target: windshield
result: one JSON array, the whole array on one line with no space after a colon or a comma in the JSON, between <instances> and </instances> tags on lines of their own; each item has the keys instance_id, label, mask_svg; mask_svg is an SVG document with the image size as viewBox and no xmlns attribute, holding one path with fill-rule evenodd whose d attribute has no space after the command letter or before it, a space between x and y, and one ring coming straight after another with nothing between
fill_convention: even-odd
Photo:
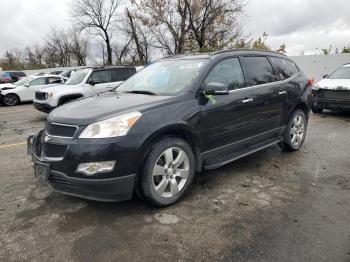
<instances>
[{"instance_id":1,"label":"windshield","mask_svg":"<svg viewBox=\"0 0 350 262\"><path fill-rule=\"evenodd\" d=\"M84 79L90 70L91 69L81 69L83 70L78 70L72 73L70 77L66 83L64 84L69 85L76 85L81 83Z\"/></svg>"},{"instance_id":2,"label":"windshield","mask_svg":"<svg viewBox=\"0 0 350 262\"><path fill-rule=\"evenodd\" d=\"M23 78L20 80L14 83L14 84L18 86L22 86L26 84L27 83L33 79L29 77L25 78Z\"/></svg>"},{"instance_id":3,"label":"windshield","mask_svg":"<svg viewBox=\"0 0 350 262\"><path fill-rule=\"evenodd\" d=\"M329 76L329 79L350 79L350 66L345 66L347 67L342 67L338 69L333 73Z\"/></svg>"},{"instance_id":4,"label":"windshield","mask_svg":"<svg viewBox=\"0 0 350 262\"><path fill-rule=\"evenodd\" d=\"M118 92L146 92L161 95L173 95L189 87L192 82L198 75L201 68L209 61L206 59L198 59L196 60L177 60L161 61L150 65L139 72L127 80L118 87Z\"/></svg>"}]
</instances>

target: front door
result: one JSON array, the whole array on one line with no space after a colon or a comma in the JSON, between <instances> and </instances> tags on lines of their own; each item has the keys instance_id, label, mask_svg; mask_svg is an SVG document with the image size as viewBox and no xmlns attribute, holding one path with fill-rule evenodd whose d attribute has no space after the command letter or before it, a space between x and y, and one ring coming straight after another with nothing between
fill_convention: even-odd
<instances>
[{"instance_id":1,"label":"front door","mask_svg":"<svg viewBox=\"0 0 350 262\"><path fill-rule=\"evenodd\" d=\"M201 118L200 122L201 136L201 141L204 160L215 156L240 150L245 144L249 143L249 137L253 134L252 121L256 112L251 108L252 96L250 88L246 88L244 76L240 62L238 58L233 57L222 60L215 65L206 78L203 85L211 83L219 83L224 84L229 87L230 94L221 96L213 96L214 99L200 98L199 102L201 109Z\"/></svg>"},{"instance_id":2,"label":"front door","mask_svg":"<svg viewBox=\"0 0 350 262\"><path fill-rule=\"evenodd\" d=\"M104 69L100 70L97 70L93 72L92 73L88 81L88 82L92 80L95 82L95 85L92 85L88 88L90 88L90 93L95 94L105 92L114 88L115 87L112 82L112 70L110 69Z\"/></svg>"},{"instance_id":3,"label":"front door","mask_svg":"<svg viewBox=\"0 0 350 262\"><path fill-rule=\"evenodd\" d=\"M41 77L37 78L28 83L29 85L30 86L25 86L24 91L22 95L22 100L25 101L29 101L33 100L35 96L35 92L42 87L46 86L46 78L44 77Z\"/></svg>"}]
</instances>

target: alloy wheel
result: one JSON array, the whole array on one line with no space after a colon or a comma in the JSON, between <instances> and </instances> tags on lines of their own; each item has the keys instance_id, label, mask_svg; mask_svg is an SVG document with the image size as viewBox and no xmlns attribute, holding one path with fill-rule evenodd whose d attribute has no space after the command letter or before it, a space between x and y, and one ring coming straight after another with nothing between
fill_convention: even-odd
<instances>
[{"instance_id":1,"label":"alloy wheel","mask_svg":"<svg viewBox=\"0 0 350 262\"><path fill-rule=\"evenodd\" d=\"M152 178L153 182L153 186L158 196L165 197L173 197L180 193L186 184L189 175L190 169L190 165L188 156L185 151L177 147L172 147L165 150L160 156L156 162L153 168Z\"/></svg>"},{"instance_id":2,"label":"alloy wheel","mask_svg":"<svg viewBox=\"0 0 350 262\"><path fill-rule=\"evenodd\" d=\"M14 95L8 94L10 95L6 95L3 99L4 104L9 106L13 106L17 104L18 102L18 98Z\"/></svg>"},{"instance_id":3,"label":"alloy wheel","mask_svg":"<svg viewBox=\"0 0 350 262\"><path fill-rule=\"evenodd\" d=\"M299 146L302 142L304 137L305 131L305 122L302 116L298 115L297 114L293 120L293 122L292 127L290 133L291 138L291 142L295 147Z\"/></svg>"}]
</instances>

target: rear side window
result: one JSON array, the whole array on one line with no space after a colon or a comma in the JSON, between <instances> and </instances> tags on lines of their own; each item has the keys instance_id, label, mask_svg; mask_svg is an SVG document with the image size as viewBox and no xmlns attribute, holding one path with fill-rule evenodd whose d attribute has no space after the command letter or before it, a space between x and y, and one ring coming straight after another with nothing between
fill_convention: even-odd
<instances>
[{"instance_id":1,"label":"rear side window","mask_svg":"<svg viewBox=\"0 0 350 262\"><path fill-rule=\"evenodd\" d=\"M238 89L244 87L245 82L243 72L239 61L238 58L231 58L222 61L218 63L208 75L205 81L206 84L213 83L219 83L227 85L229 90L233 90Z\"/></svg>"},{"instance_id":2,"label":"rear side window","mask_svg":"<svg viewBox=\"0 0 350 262\"><path fill-rule=\"evenodd\" d=\"M115 68L117 69L113 69L112 80L114 82L123 81L127 80L130 76L134 74L130 68Z\"/></svg>"},{"instance_id":3,"label":"rear side window","mask_svg":"<svg viewBox=\"0 0 350 262\"><path fill-rule=\"evenodd\" d=\"M275 66L277 71L277 75L279 76L280 80L284 80L289 78L293 76L299 72L298 68L297 67L294 62L282 58L272 57L271 56L271 60Z\"/></svg>"},{"instance_id":4,"label":"rear side window","mask_svg":"<svg viewBox=\"0 0 350 262\"><path fill-rule=\"evenodd\" d=\"M97 83L108 83L112 82L112 70L101 70L97 71L94 71L89 79L95 81Z\"/></svg>"},{"instance_id":5,"label":"rear side window","mask_svg":"<svg viewBox=\"0 0 350 262\"><path fill-rule=\"evenodd\" d=\"M242 58L244 62L244 66L247 73L247 82L249 86L255 85L259 85L273 82L277 81L277 78L274 71L272 66L269 61L266 57L260 56L255 57L251 56L252 57L244 57Z\"/></svg>"}]
</instances>

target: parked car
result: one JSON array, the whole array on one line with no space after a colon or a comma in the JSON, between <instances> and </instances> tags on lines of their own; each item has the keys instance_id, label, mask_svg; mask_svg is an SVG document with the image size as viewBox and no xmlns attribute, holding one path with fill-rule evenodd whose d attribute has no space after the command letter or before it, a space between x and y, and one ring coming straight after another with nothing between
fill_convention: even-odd
<instances>
[{"instance_id":1,"label":"parked car","mask_svg":"<svg viewBox=\"0 0 350 262\"><path fill-rule=\"evenodd\" d=\"M31 101L33 100L35 95L35 91L40 88L47 86L58 85L65 81L64 77L58 76L54 76L47 75L43 76L32 76L24 78L17 82L13 84L4 84L0 85L0 101L5 105L9 106L13 106L18 104L22 102Z\"/></svg>"},{"instance_id":2,"label":"parked car","mask_svg":"<svg viewBox=\"0 0 350 262\"><path fill-rule=\"evenodd\" d=\"M340 111L350 110L350 64L346 64L334 71L332 74L324 76L324 79L318 82L314 85L312 94L313 98L312 105L312 111L315 113L322 113L324 109Z\"/></svg>"},{"instance_id":3,"label":"parked car","mask_svg":"<svg viewBox=\"0 0 350 262\"><path fill-rule=\"evenodd\" d=\"M24 72L16 71L5 71L0 73L0 84L7 83L11 83L19 81L21 78L26 77L26 74Z\"/></svg>"},{"instance_id":4,"label":"parked car","mask_svg":"<svg viewBox=\"0 0 350 262\"><path fill-rule=\"evenodd\" d=\"M53 71L48 74L52 75L59 75L64 71L62 70L55 70L57 71Z\"/></svg>"},{"instance_id":5,"label":"parked car","mask_svg":"<svg viewBox=\"0 0 350 262\"><path fill-rule=\"evenodd\" d=\"M70 78L71 74L76 71L80 69L67 69L69 70L64 70L64 71L60 73L60 75L66 77L66 78ZM81 69L83 69L82 67Z\"/></svg>"},{"instance_id":6,"label":"parked car","mask_svg":"<svg viewBox=\"0 0 350 262\"><path fill-rule=\"evenodd\" d=\"M40 89L36 92L34 102L34 107L39 110L47 113L51 111L55 108L61 105L82 97L85 97L108 91L116 87L132 75L136 73L136 67L99 67L97 68L86 68L75 71L64 85Z\"/></svg>"},{"instance_id":7,"label":"parked car","mask_svg":"<svg viewBox=\"0 0 350 262\"><path fill-rule=\"evenodd\" d=\"M64 105L49 114L44 130L33 136L28 138L28 146L35 164L35 175L44 178L56 191L66 194L101 201L117 201L130 199L135 191L143 198L157 206L171 205L181 199L191 184L195 173L205 169L215 169L240 158L276 144L288 150L295 151L301 147L305 139L311 103L311 84L297 65L287 57L278 53L252 50L230 50L210 54L182 55L165 58L147 67L120 85L116 92L109 92Z\"/></svg>"}]
</instances>

